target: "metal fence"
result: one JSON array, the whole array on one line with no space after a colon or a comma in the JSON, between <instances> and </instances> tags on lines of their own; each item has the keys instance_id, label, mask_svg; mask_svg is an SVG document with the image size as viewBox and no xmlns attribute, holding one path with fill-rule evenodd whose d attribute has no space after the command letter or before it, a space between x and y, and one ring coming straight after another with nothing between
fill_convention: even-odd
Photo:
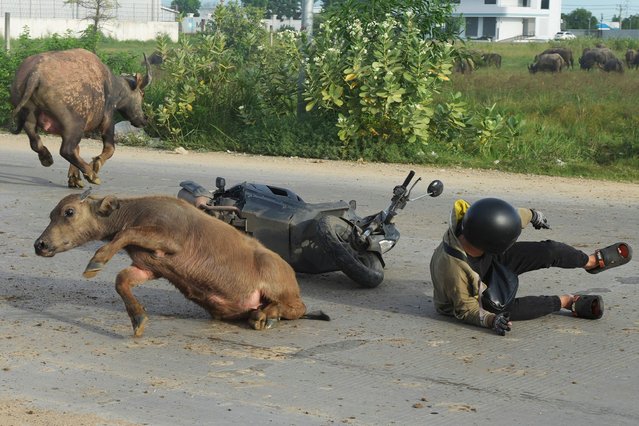
<instances>
[{"instance_id":1,"label":"metal fence","mask_svg":"<svg viewBox=\"0 0 639 426\"><path fill-rule=\"evenodd\" d=\"M80 7L76 5L65 4L64 0L0 0L0 14L10 13L12 17L21 18L36 18L43 19L47 18L72 19L84 19L91 14L89 10ZM160 11L160 0L118 0L119 5L111 12L113 18L120 20L144 22L148 21L173 20L170 16L167 20Z\"/></svg>"},{"instance_id":2,"label":"metal fence","mask_svg":"<svg viewBox=\"0 0 639 426\"><path fill-rule=\"evenodd\" d=\"M639 30L600 30L568 29L567 31L571 32L577 36L589 36L596 37L604 39L639 39Z\"/></svg>"}]
</instances>

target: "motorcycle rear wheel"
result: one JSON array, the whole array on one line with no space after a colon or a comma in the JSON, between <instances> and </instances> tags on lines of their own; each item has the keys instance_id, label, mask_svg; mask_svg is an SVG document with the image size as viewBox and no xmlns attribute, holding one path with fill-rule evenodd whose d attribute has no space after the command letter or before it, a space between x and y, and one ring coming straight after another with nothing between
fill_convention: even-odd
<instances>
[{"instance_id":1,"label":"motorcycle rear wheel","mask_svg":"<svg viewBox=\"0 0 639 426\"><path fill-rule=\"evenodd\" d=\"M364 287L371 288L375 288L383 281L384 275L383 266L381 260L377 254L369 251L358 251L351 245L349 241L352 231L353 225L340 217L328 215L319 219L317 223L317 229L318 241L326 253L334 258L335 262L339 269L354 281Z\"/></svg>"}]
</instances>

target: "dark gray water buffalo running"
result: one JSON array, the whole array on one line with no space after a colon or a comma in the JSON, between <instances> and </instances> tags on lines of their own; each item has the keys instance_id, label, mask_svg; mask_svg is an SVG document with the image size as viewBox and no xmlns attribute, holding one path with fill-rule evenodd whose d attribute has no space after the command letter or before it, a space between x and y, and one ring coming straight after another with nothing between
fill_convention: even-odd
<instances>
[{"instance_id":1,"label":"dark gray water buffalo running","mask_svg":"<svg viewBox=\"0 0 639 426\"><path fill-rule=\"evenodd\" d=\"M68 187L83 188L80 171L88 182L99 184L98 172L115 151L113 114L116 110L136 127L146 126L146 118L142 108L143 90L151 81L150 66L145 56L146 75L138 74L134 76L115 76L110 70L95 54L83 49L73 49L68 51L47 52L27 57L18 69L11 87L11 101L15 108L13 112L17 124L16 135L23 129L28 135L32 149L37 153L42 165L47 167L54 163L52 155L42 143L38 130L63 136L59 155L69 161ZM97 130L102 134L103 151L88 164L79 156L79 144L84 133Z\"/></svg>"}]
</instances>

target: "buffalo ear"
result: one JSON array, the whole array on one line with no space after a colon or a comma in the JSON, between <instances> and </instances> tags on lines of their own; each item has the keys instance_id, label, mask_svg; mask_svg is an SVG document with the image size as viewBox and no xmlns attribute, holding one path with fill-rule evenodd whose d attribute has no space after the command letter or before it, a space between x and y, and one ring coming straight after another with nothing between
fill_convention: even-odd
<instances>
[{"instance_id":1,"label":"buffalo ear","mask_svg":"<svg viewBox=\"0 0 639 426\"><path fill-rule=\"evenodd\" d=\"M114 211L120 207L120 202L118 198L114 196L110 195L99 201L98 214L101 216L108 216Z\"/></svg>"}]
</instances>

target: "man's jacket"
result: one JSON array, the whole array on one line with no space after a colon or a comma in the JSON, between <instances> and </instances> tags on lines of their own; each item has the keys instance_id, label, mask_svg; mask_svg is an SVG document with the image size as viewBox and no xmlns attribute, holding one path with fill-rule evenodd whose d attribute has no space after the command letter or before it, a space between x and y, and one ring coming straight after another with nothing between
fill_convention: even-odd
<instances>
[{"instance_id":1,"label":"man's jacket","mask_svg":"<svg viewBox=\"0 0 639 426\"><path fill-rule=\"evenodd\" d=\"M444 249L444 243L464 253L458 238L461 222L470 204L463 200L456 200L452 211L448 230L443 237L443 241L435 250L430 263L430 271L434 289L434 303L438 312L445 315L453 316L467 323L490 328L495 314L482 309L480 305L480 293L486 287L481 281L478 273L474 271L468 263L449 254ZM518 210L522 223L522 229L527 226L532 218L532 213L530 209L520 208Z\"/></svg>"}]
</instances>

